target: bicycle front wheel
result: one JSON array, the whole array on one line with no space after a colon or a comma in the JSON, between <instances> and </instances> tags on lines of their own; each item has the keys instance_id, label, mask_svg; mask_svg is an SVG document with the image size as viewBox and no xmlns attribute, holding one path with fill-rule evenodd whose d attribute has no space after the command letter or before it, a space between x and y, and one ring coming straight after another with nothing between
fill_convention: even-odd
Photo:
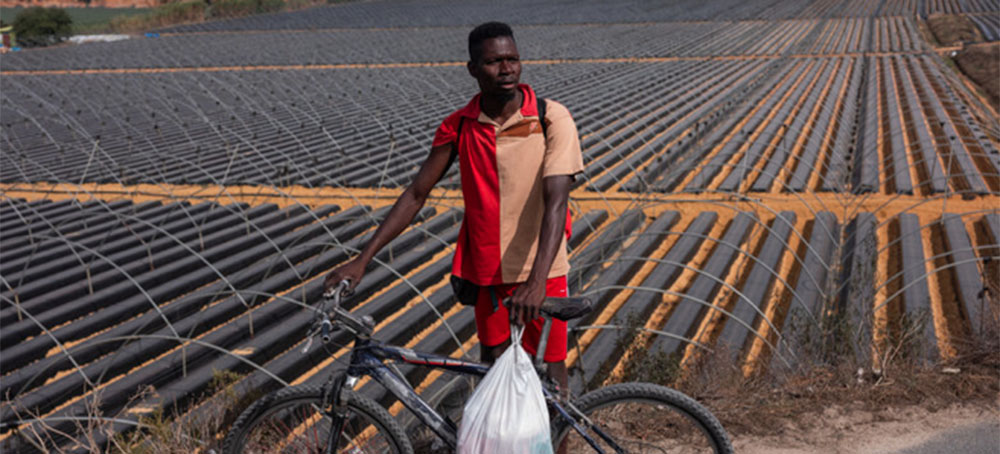
<instances>
[{"instance_id":1,"label":"bicycle front wheel","mask_svg":"<svg viewBox=\"0 0 1000 454\"><path fill-rule=\"evenodd\" d=\"M733 449L724 430L718 421L706 408L682 393L662 386L646 383L624 383L601 388L580 397L573 405L594 425L585 431L605 452L648 453L704 453L731 454ZM595 452L586 439L565 420L560 420L553 432L553 442L557 452L574 453Z\"/></svg>"},{"instance_id":2,"label":"bicycle front wheel","mask_svg":"<svg viewBox=\"0 0 1000 454\"><path fill-rule=\"evenodd\" d=\"M240 415L223 443L223 454L303 453L326 453L329 444L334 422L331 416L333 409L323 406L323 389L315 387L293 387L274 392L257 401ZM413 450L404 432L392 416L381 406L369 399L349 391L345 412L347 416L341 427L338 445L329 451L333 453L370 454L412 454Z\"/></svg>"}]
</instances>

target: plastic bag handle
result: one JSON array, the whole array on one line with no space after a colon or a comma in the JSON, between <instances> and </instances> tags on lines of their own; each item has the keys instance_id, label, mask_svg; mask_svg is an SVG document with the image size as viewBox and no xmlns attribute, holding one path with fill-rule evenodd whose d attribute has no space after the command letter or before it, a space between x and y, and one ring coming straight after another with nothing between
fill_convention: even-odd
<instances>
[{"instance_id":1,"label":"plastic bag handle","mask_svg":"<svg viewBox=\"0 0 1000 454\"><path fill-rule=\"evenodd\" d=\"M511 345L520 345L524 330L524 326L515 323L511 323L510 329L511 335Z\"/></svg>"}]
</instances>

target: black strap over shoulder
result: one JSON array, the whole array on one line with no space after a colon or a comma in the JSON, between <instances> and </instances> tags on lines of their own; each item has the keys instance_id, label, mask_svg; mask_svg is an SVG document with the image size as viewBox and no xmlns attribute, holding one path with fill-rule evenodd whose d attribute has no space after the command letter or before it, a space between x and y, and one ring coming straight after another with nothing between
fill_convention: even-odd
<instances>
[{"instance_id":1,"label":"black strap over shoulder","mask_svg":"<svg viewBox=\"0 0 1000 454\"><path fill-rule=\"evenodd\" d=\"M536 96L536 107L540 124L542 130L543 138L547 139L547 125L545 121L547 100ZM450 168L457 157L465 119L464 115L460 119L456 134L455 145L453 149L446 168Z\"/></svg>"},{"instance_id":2,"label":"black strap over shoulder","mask_svg":"<svg viewBox=\"0 0 1000 454\"><path fill-rule=\"evenodd\" d=\"M543 136L547 140L547 125L545 121L546 112L547 100L543 98L537 98L536 96L537 101L536 101L539 120L541 125Z\"/></svg>"},{"instance_id":3,"label":"black strap over shoulder","mask_svg":"<svg viewBox=\"0 0 1000 454\"><path fill-rule=\"evenodd\" d=\"M463 125L464 127L465 117L461 116L459 122L456 135L455 144L449 158L449 160L445 170L450 169L458 155L459 146L462 130Z\"/></svg>"}]
</instances>

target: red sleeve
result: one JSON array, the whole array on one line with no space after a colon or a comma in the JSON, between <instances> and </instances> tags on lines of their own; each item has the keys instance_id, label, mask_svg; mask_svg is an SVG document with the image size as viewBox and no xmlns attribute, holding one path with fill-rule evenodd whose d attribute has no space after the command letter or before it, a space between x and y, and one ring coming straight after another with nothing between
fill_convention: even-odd
<instances>
[{"instance_id":1,"label":"red sleeve","mask_svg":"<svg viewBox=\"0 0 1000 454\"><path fill-rule=\"evenodd\" d=\"M444 119L436 131L433 142L432 147L436 147L455 142L457 134L457 128L460 116L457 111Z\"/></svg>"}]
</instances>

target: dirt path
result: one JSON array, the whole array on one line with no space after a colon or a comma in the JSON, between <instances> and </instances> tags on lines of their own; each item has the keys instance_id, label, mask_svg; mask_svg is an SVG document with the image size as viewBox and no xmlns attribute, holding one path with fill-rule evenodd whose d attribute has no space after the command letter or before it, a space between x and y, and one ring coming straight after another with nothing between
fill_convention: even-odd
<instances>
[{"instance_id":1,"label":"dirt path","mask_svg":"<svg viewBox=\"0 0 1000 454\"><path fill-rule=\"evenodd\" d=\"M828 408L821 412L804 416L794 424L790 422L784 427L776 428L777 435L763 436L734 436L734 445L737 453L748 454L853 453L895 453L917 447L943 434L947 435L954 429L986 425L994 427L991 433L993 439L981 440L980 445L989 446L992 442L993 452L1000 452L1000 406L983 404L957 404L935 411L918 406L891 408L875 412L859 410L841 406Z\"/></svg>"}]
</instances>

